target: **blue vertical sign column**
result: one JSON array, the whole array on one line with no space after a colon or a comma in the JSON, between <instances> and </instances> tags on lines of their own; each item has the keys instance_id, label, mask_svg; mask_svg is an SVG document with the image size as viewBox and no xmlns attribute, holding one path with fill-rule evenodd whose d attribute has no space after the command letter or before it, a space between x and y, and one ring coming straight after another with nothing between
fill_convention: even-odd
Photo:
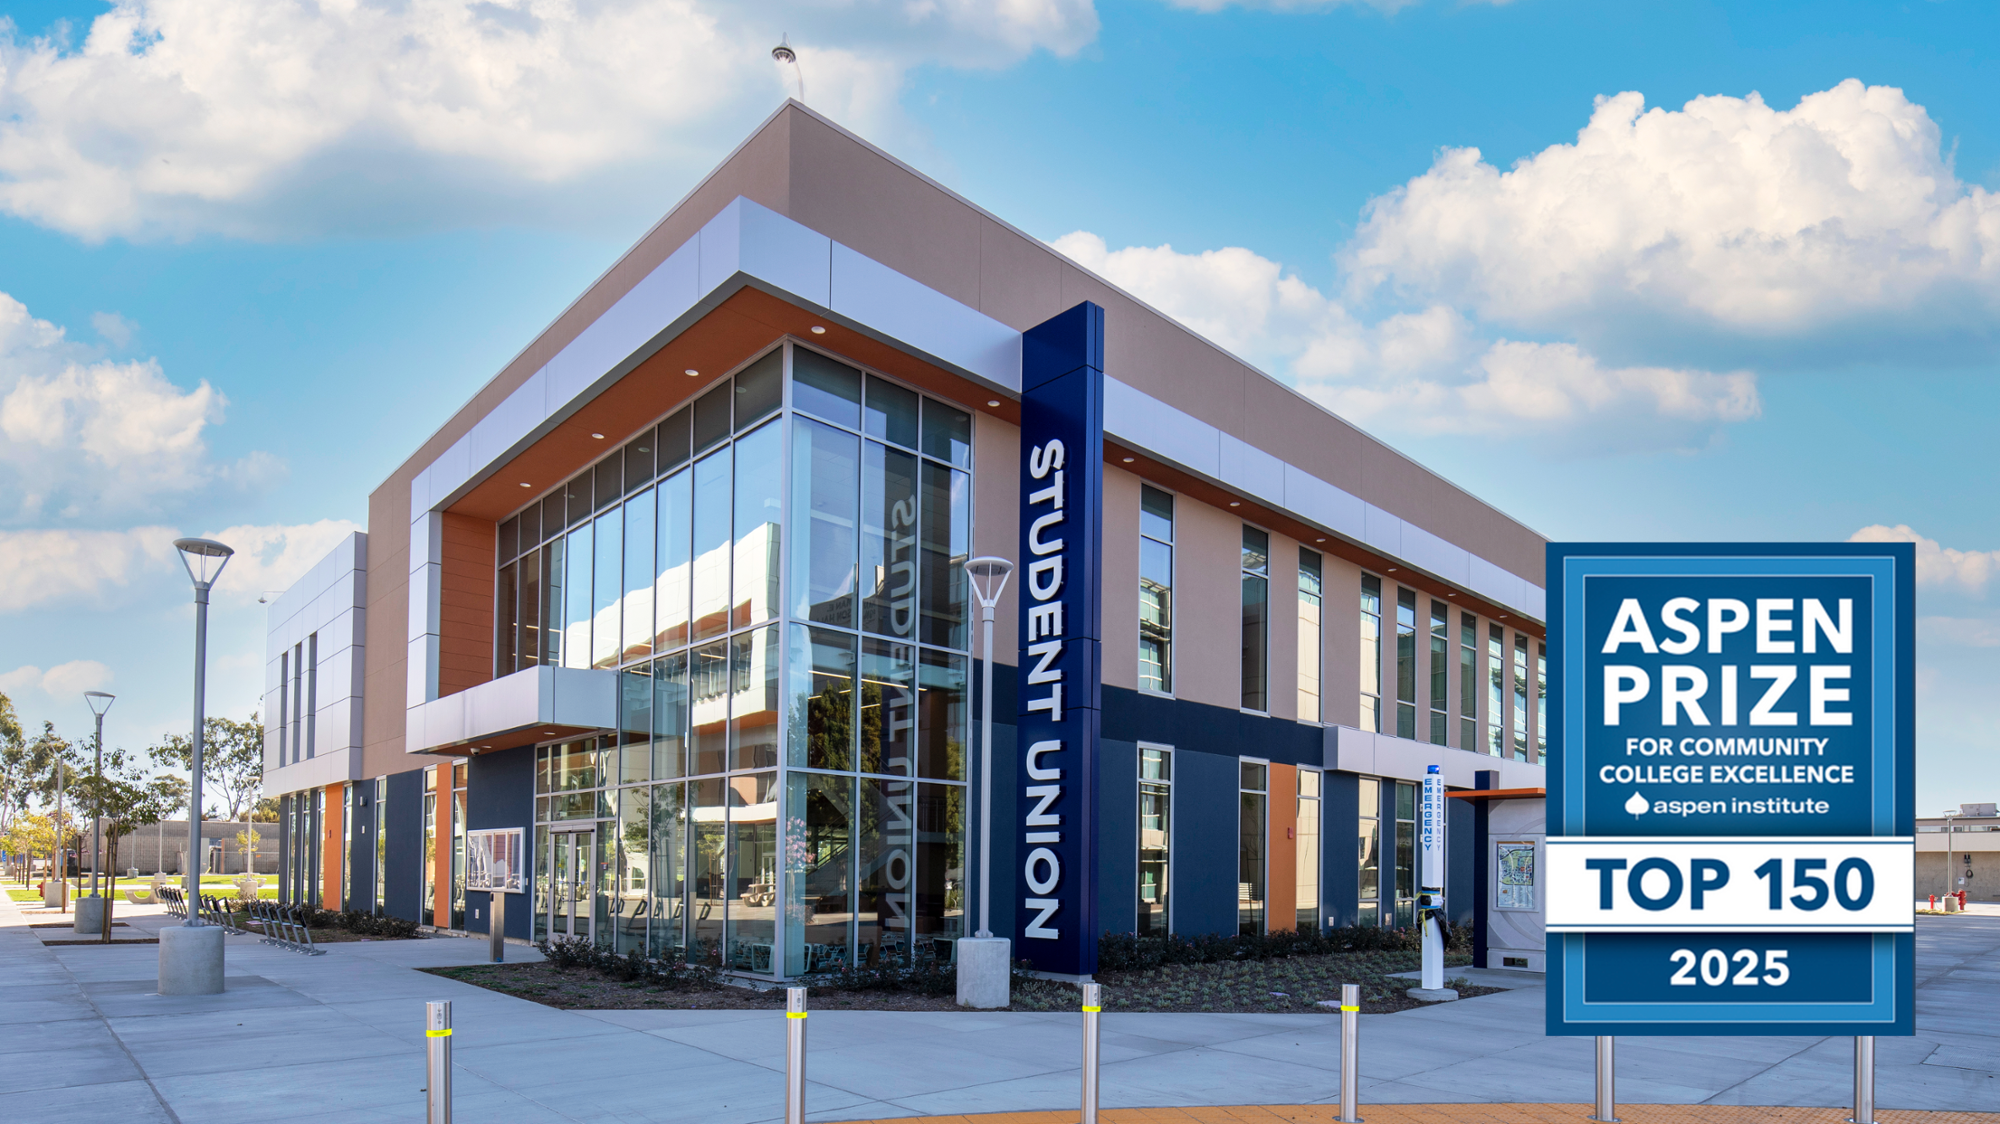
<instances>
[{"instance_id":1,"label":"blue vertical sign column","mask_svg":"<svg viewBox=\"0 0 2000 1124\"><path fill-rule=\"evenodd\" d=\"M1096 970L1095 809L1100 728L1100 577L1103 470L1103 309L1087 301L1023 334L1019 569L1018 746L1019 801L1012 824L1022 862L1016 886L1014 955L1044 972L1088 975Z\"/></svg>"}]
</instances>

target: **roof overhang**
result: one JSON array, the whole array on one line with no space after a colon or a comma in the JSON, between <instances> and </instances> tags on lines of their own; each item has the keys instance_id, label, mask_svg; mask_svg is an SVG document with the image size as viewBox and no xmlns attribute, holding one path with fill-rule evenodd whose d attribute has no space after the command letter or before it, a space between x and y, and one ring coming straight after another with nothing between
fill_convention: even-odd
<instances>
[{"instance_id":1,"label":"roof overhang","mask_svg":"<svg viewBox=\"0 0 2000 1124\"><path fill-rule=\"evenodd\" d=\"M406 753L469 755L615 730L618 722L618 672L606 670L536 666L409 708Z\"/></svg>"}]
</instances>

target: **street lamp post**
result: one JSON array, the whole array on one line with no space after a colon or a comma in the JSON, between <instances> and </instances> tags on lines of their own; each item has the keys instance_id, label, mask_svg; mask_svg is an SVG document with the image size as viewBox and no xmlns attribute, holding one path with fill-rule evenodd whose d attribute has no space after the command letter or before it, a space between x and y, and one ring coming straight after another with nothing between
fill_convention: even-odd
<instances>
[{"instance_id":1,"label":"street lamp post","mask_svg":"<svg viewBox=\"0 0 2000 1124\"><path fill-rule=\"evenodd\" d=\"M182 926L162 928L159 984L160 994L214 994L223 991L223 953L221 929L201 923L199 905L203 752L205 717L205 675L207 611L210 591L234 550L219 542L197 538L182 538L174 542L194 586L196 639L191 746L188 859L184 870L188 913Z\"/></svg>"},{"instance_id":2,"label":"street lamp post","mask_svg":"<svg viewBox=\"0 0 2000 1124\"><path fill-rule=\"evenodd\" d=\"M981 708L981 798L978 879L978 926L974 939L958 941L957 1004L978 1008L1005 1007L1010 1001L1011 939L995 937L990 928L993 736L993 638L996 607L1014 567L1012 561L992 555L968 559L964 569L981 608L983 638Z\"/></svg>"},{"instance_id":3,"label":"street lamp post","mask_svg":"<svg viewBox=\"0 0 2000 1124\"><path fill-rule=\"evenodd\" d=\"M94 754L95 800L93 804L93 862L90 894L78 902L73 927L74 931L81 934L95 934L108 939L109 919L105 898L100 894L99 880L102 863L102 806L104 791L102 765L102 731L105 714L114 700L111 694L95 690L83 692L95 718Z\"/></svg>"}]
</instances>

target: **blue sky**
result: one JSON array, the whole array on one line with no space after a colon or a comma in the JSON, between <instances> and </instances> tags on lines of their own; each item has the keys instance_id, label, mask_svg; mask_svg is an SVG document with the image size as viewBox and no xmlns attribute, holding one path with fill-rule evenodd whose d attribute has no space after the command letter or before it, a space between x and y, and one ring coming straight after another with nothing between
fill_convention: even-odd
<instances>
[{"instance_id":1,"label":"blue sky","mask_svg":"<svg viewBox=\"0 0 2000 1124\"><path fill-rule=\"evenodd\" d=\"M1047 0L1010 5L857 3L686 6L429 0L382 8L148 0L121 5L14 0L0 43L0 562L15 576L0 597L0 683L28 720L84 731L83 688L119 692L109 736L136 747L187 723L187 586L159 546L171 533L231 533L247 545L217 602L213 710L246 715L259 692L263 590L280 588L364 513L372 486L786 96L793 80L764 54L782 32L799 48L809 103L1304 390L1553 538L1842 540L1860 532L1921 537L1920 810L2000 795L1988 686L2000 670L2000 618L1989 602L2000 542L1985 486L2000 395L2000 203L2000 16L1976 4L1418 3L1405 5Z\"/></svg>"}]
</instances>

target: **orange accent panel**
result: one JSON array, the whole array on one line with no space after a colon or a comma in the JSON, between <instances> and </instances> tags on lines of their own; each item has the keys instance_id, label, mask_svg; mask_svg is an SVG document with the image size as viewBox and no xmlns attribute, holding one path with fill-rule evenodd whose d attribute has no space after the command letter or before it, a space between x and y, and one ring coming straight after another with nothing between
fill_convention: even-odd
<instances>
[{"instance_id":1,"label":"orange accent panel","mask_svg":"<svg viewBox=\"0 0 2000 1124\"><path fill-rule=\"evenodd\" d=\"M338 911L345 906L340 900L341 873L346 856L341 851L345 808L342 783L325 786L325 813L323 817L322 862L321 880L322 892L322 908Z\"/></svg>"},{"instance_id":2,"label":"orange accent panel","mask_svg":"<svg viewBox=\"0 0 2000 1124\"><path fill-rule=\"evenodd\" d=\"M1268 769L1267 792L1269 851L1267 867L1267 932L1288 931L1296 928L1297 843L1295 837L1297 802L1297 767L1273 762Z\"/></svg>"},{"instance_id":3,"label":"orange accent panel","mask_svg":"<svg viewBox=\"0 0 2000 1124\"><path fill-rule=\"evenodd\" d=\"M439 691L441 698L491 680L493 664L496 526L492 520L447 512L443 517L440 587Z\"/></svg>"}]
</instances>

